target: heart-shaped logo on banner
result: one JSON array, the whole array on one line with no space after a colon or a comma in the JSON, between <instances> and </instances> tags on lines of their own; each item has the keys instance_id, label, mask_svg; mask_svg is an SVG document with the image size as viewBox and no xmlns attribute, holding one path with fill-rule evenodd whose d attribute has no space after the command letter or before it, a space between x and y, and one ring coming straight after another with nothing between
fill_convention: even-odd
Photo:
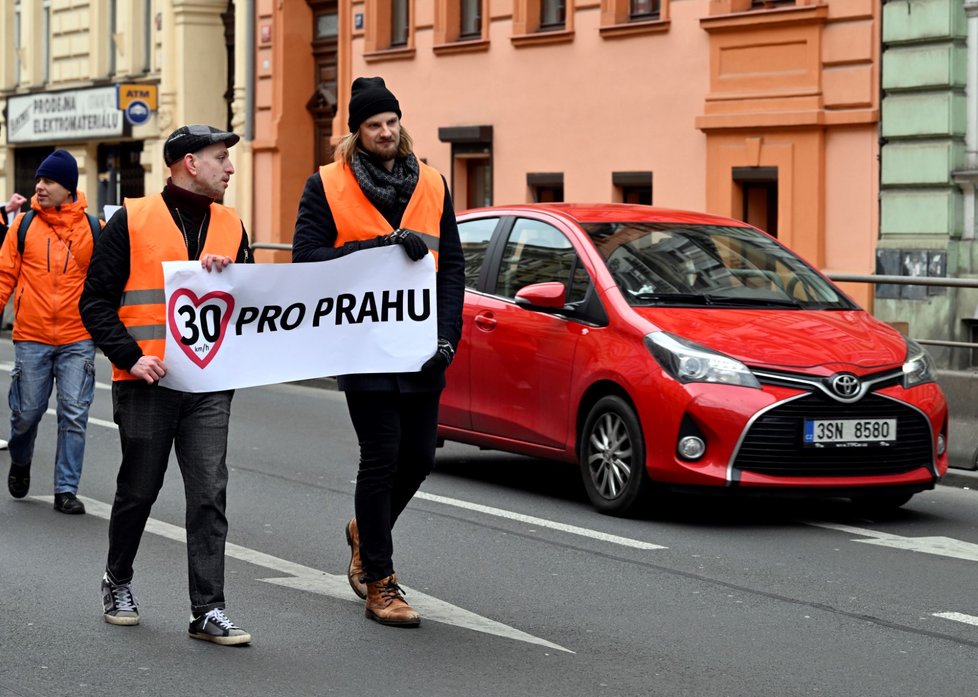
<instances>
[{"instance_id":1,"label":"heart-shaped logo on banner","mask_svg":"<svg viewBox=\"0 0 978 697\"><path fill-rule=\"evenodd\" d=\"M187 356L202 369L215 357L223 341L227 327L234 309L234 298L224 291L212 291L199 298L190 290L182 288L176 290L170 297L168 309L169 328L172 335Z\"/></svg>"}]
</instances>

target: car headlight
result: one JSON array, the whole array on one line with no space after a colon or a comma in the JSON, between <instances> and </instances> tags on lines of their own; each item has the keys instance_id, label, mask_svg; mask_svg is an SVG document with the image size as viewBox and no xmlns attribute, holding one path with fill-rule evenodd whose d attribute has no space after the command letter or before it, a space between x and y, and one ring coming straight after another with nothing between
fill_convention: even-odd
<instances>
[{"instance_id":1,"label":"car headlight","mask_svg":"<svg viewBox=\"0 0 978 697\"><path fill-rule=\"evenodd\" d=\"M932 358L921 345L909 338L905 338L907 346L907 356L902 367L904 388L909 388L918 385L935 381L936 366Z\"/></svg>"},{"instance_id":2,"label":"car headlight","mask_svg":"<svg viewBox=\"0 0 978 697\"><path fill-rule=\"evenodd\" d=\"M755 388L760 388L759 382L746 365L730 357L698 344L666 332L654 332L645 336L645 343L652 355L669 374L681 383L702 382L736 385Z\"/></svg>"}]
</instances>

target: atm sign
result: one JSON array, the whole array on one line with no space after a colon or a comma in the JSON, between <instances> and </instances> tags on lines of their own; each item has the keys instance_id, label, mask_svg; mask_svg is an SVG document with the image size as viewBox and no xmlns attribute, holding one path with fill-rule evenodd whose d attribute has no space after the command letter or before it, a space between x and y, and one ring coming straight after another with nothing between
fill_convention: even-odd
<instances>
[{"instance_id":1,"label":"atm sign","mask_svg":"<svg viewBox=\"0 0 978 697\"><path fill-rule=\"evenodd\" d=\"M123 110L128 109L132 102L137 101L144 103L151 111L157 110L158 92L158 86L154 84L118 84L118 109Z\"/></svg>"}]
</instances>

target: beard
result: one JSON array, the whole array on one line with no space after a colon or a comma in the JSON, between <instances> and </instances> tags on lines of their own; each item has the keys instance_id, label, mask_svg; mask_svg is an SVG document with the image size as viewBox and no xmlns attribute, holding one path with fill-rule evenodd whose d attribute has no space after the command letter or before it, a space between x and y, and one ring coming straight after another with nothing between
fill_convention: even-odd
<instances>
[{"instance_id":1,"label":"beard","mask_svg":"<svg viewBox=\"0 0 978 697\"><path fill-rule=\"evenodd\" d=\"M382 162L389 162L396 158L399 148L400 137L398 137L387 141L371 143L368 147L365 143L361 142L361 148L377 161Z\"/></svg>"}]
</instances>

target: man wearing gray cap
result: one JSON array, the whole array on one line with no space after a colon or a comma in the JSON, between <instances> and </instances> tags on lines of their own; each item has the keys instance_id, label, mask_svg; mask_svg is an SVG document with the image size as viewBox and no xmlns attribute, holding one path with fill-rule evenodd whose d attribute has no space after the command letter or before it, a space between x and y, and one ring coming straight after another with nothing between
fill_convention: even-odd
<instances>
[{"instance_id":1,"label":"man wearing gray cap","mask_svg":"<svg viewBox=\"0 0 978 697\"><path fill-rule=\"evenodd\" d=\"M208 272L221 272L228 264L252 262L247 233L234 210L220 204L234 170L228 151L240 137L207 125L190 125L177 128L166 140L162 154L171 174L162 193L126 201L107 224L91 261L80 303L82 319L96 344L113 364L113 414L121 436L122 458L110 520L108 560L101 585L105 622L117 625L139 624L138 604L132 588L133 566L140 539L163 480L170 452L174 445L185 488L191 613L190 636L223 645L249 644L252 636L235 625L225 613L224 552L228 526L225 510L228 473L226 459L229 416L233 391L183 393L157 385L166 372L163 261L199 260Z\"/></svg>"}]
</instances>

